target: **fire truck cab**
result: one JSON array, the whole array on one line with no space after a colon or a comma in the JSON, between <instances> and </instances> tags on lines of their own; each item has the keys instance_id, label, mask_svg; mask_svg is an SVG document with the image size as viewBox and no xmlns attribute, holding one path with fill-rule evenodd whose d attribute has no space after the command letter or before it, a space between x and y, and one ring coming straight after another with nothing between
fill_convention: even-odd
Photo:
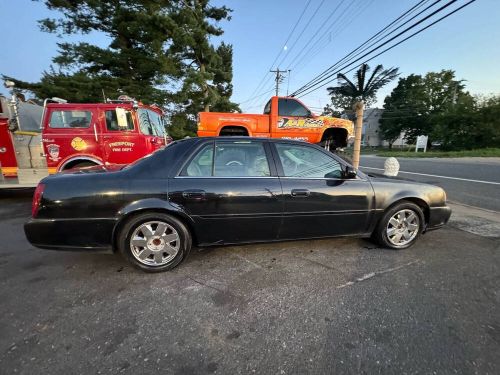
<instances>
[{"instance_id":1,"label":"fire truck cab","mask_svg":"<svg viewBox=\"0 0 500 375\"><path fill-rule=\"evenodd\" d=\"M3 98L2 107L10 107L9 111L4 110L0 117L0 166L5 183L10 181L9 177L17 177L18 183L24 186L35 186L38 181L47 175L69 169L97 165L120 164L128 164L172 142L165 129L166 122L162 111L159 107L144 105L128 97L121 97L117 100L109 100L105 103L67 103L64 99L53 98L44 102L39 129L25 131L19 114L22 106L15 106Z\"/></svg>"}]
</instances>

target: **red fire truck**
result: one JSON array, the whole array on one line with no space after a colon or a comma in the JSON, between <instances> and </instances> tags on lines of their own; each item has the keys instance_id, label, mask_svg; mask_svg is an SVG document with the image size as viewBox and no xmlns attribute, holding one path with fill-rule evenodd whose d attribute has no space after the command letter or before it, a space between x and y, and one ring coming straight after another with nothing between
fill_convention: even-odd
<instances>
[{"instance_id":1,"label":"red fire truck","mask_svg":"<svg viewBox=\"0 0 500 375\"><path fill-rule=\"evenodd\" d=\"M1 176L0 187L6 188L35 186L39 180L47 175L69 169L95 165L128 164L166 145L172 141L166 132L164 115L160 107L144 105L128 97L121 97L117 100L109 100L105 103L88 104L68 103L64 100L57 98L46 100L41 108L41 121L38 129L23 125L23 119L30 118L23 111L27 105L18 101L14 93L12 99L8 102L4 97L0 98L0 162Z\"/></svg>"}]
</instances>

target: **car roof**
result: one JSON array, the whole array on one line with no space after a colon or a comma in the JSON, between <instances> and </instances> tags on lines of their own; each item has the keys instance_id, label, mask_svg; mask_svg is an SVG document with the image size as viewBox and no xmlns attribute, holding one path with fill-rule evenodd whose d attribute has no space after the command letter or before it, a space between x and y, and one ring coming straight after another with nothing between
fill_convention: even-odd
<instances>
[{"instance_id":1,"label":"car roof","mask_svg":"<svg viewBox=\"0 0 500 375\"><path fill-rule=\"evenodd\" d=\"M301 144L301 145L306 144L310 144L310 143L300 140L285 139L279 138L260 137L238 136L218 136L214 137L194 137L189 139L194 140L229 140L233 141L240 140L245 141L252 140L256 140L270 142L283 142Z\"/></svg>"}]
</instances>

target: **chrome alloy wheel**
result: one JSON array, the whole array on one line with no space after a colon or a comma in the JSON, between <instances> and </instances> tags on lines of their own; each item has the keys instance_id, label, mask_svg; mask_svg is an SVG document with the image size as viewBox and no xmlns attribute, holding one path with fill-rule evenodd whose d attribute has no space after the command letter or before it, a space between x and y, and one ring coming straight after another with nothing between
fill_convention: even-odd
<instances>
[{"instance_id":1,"label":"chrome alloy wheel","mask_svg":"<svg viewBox=\"0 0 500 375\"><path fill-rule=\"evenodd\" d=\"M160 266L168 263L174 259L180 248L180 237L177 231L170 224L160 221L150 221L142 224L135 229L130 238L130 247L132 255L140 262L146 265L153 266Z\"/></svg>"},{"instance_id":2,"label":"chrome alloy wheel","mask_svg":"<svg viewBox=\"0 0 500 375\"><path fill-rule=\"evenodd\" d=\"M395 246L399 247L404 246L411 242L416 237L419 232L420 226L420 217L412 210L406 208L395 213L388 222L386 232L388 241Z\"/></svg>"}]
</instances>

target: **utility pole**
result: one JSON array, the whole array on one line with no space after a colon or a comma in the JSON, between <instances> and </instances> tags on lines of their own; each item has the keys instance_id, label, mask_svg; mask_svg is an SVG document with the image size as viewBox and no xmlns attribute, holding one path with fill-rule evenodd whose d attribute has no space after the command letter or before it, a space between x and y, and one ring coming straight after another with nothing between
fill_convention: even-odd
<instances>
[{"instance_id":1,"label":"utility pole","mask_svg":"<svg viewBox=\"0 0 500 375\"><path fill-rule=\"evenodd\" d=\"M286 70L280 70L278 67L277 70L271 70L269 71L276 74L275 83L276 81L276 96L280 95L279 94L279 84L282 83L285 76ZM287 71L290 72L290 70Z\"/></svg>"}]
</instances>

